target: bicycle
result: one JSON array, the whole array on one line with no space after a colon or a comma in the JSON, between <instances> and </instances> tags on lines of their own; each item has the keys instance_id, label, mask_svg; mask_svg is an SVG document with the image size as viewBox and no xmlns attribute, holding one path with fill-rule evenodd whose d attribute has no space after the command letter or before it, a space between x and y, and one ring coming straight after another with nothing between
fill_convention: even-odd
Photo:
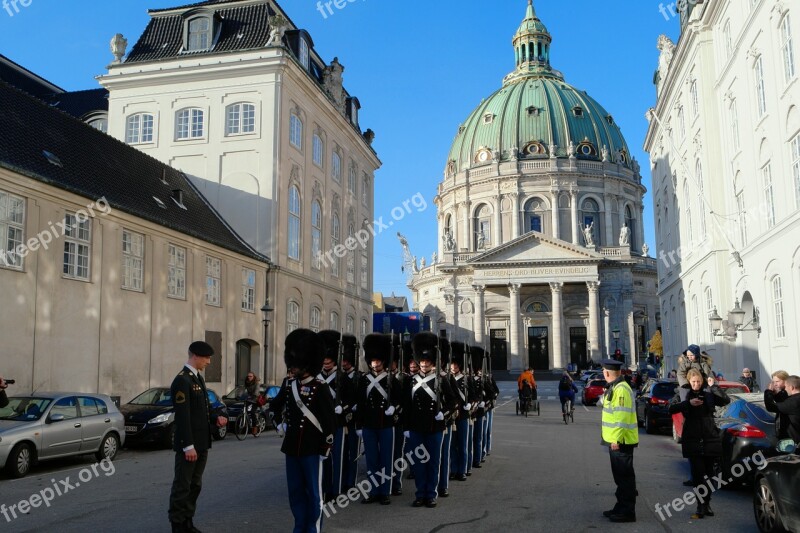
<instances>
[{"instance_id":1,"label":"bicycle","mask_svg":"<svg viewBox=\"0 0 800 533\"><path fill-rule=\"evenodd\" d=\"M574 408L572 400L569 398L567 398L563 405L562 410L562 417L565 424L572 422L574 423Z\"/></svg>"},{"instance_id":2,"label":"bicycle","mask_svg":"<svg viewBox=\"0 0 800 533\"><path fill-rule=\"evenodd\" d=\"M241 441L245 439L248 434L252 434L256 439L265 430L267 422L265 417L255 401L246 400L242 413L237 416L235 423L235 432L237 439Z\"/></svg>"}]
</instances>

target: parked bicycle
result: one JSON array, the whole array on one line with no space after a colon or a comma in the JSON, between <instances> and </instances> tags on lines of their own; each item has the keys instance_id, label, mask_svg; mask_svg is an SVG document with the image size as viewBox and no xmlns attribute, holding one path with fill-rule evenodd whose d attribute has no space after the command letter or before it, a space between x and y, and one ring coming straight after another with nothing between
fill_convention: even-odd
<instances>
[{"instance_id":1,"label":"parked bicycle","mask_svg":"<svg viewBox=\"0 0 800 533\"><path fill-rule=\"evenodd\" d=\"M254 437L258 437L266 429L267 421L265 416L258 402L247 399L244 408L241 414L239 414L235 422L235 432L237 439L244 440L251 433Z\"/></svg>"}]
</instances>

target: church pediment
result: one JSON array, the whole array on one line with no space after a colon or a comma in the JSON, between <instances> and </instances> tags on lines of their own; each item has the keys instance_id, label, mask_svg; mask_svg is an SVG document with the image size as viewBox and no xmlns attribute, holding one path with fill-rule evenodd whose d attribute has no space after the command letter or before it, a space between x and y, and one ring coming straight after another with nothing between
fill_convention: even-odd
<instances>
[{"instance_id":1,"label":"church pediment","mask_svg":"<svg viewBox=\"0 0 800 533\"><path fill-rule=\"evenodd\" d=\"M515 239L472 258L468 263L475 266L483 264L508 263L536 263L568 262L576 261L583 262L594 260L599 261L603 259L602 255L593 250L550 238L536 232L530 232Z\"/></svg>"}]
</instances>

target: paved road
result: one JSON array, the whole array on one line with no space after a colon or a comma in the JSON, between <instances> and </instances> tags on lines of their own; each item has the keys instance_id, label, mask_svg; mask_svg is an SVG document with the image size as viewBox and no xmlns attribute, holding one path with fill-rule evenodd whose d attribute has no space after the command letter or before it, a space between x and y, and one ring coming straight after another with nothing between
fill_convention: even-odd
<instances>
[{"instance_id":1,"label":"paved road","mask_svg":"<svg viewBox=\"0 0 800 533\"><path fill-rule=\"evenodd\" d=\"M526 419L515 416L515 383L501 383L501 401L495 419L495 441L488 461L465 482L451 482L451 498L441 498L438 509L412 508L413 481L405 481L403 496L394 498L391 506L351 504L323 522L325 532L409 532L612 531L612 526L600 513L614 504L613 488L607 452L599 443L599 408L577 406L574 424L563 425L556 397L555 382L540 382L541 416ZM0 531L118 532L169 531L166 515L173 454L167 450L125 450L115 462L112 476L98 468L96 476L91 470L91 458L41 465L28 477L18 481L0 477L0 503L9 506L58 484L63 489L66 481L75 487L52 501L49 508L37 507L9 522L0 514ZM196 523L204 531L217 532L246 530L283 533L291 531L280 439L273 433L241 442L232 437L213 445ZM680 482L688 477L688 465L680 456L680 449L668 436L641 434L635 457L639 493L637 524L613 524L613 531L710 531L743 532L756 531L749 491L719 491L713 496L717 517L691 522L687 509L661 521L653 507L683 496L685 489Z\"/></svg>"}]
</instances>

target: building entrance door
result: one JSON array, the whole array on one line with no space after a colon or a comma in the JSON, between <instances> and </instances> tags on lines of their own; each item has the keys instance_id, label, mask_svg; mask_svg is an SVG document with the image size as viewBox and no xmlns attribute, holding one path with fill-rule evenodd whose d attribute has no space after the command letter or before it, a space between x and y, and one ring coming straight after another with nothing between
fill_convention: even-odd
<instances>
[{"instance_id":1,"label":"building entrance door","mask_svg":"<svg viewBox=\"0 0 800 533\"><path fill-rule=\"evenodd\" d=\"M570 327L570 361L581 367L585 366L588 362L587 355L587 328L583 327Z\"/></svg>"},{"instance_id":2,"label":"building entrance door","mask_svg":"<svg viewBox=\"0 0 800 533\"><path fill-rule=\"evenodd\" d=\"M507 357L506 329L491 329L490 334L491 364L492 370L508 370Z\"/></svg>"},{"instance_id":3,"label":"building entrance door","mask_svg":"<svg viewBox=\"0 0 800 533\"><path fill-rule=\"evenodd\" d=\"M548 327L528 327L528 347L529 365L535 370L549 370L549 354L548 331Z\"/></svg>"},{"instance_id":4,"label":"building entrance door","mask_svg":"<svg viewBox=\"0 0 800 533\"><path fill-rule=\"evenodd\" d=\"M247 375L251 368L251 347L248 342L241 340L237 342L236 349L236 386L244 385Z\"/></svg>"}]
</instances>

